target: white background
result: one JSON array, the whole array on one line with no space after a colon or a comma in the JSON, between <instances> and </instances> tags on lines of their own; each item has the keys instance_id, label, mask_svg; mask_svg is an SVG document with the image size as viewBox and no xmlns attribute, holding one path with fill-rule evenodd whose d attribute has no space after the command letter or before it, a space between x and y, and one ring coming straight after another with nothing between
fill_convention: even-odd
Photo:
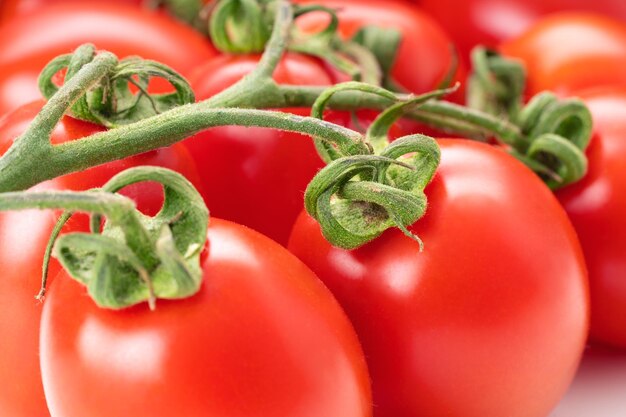
<instances>
[{"instance_id":1,"label":"white background","mask_svg":"<svg viewBox=\"0 0 626 417\"><path fill-rule=\"evenodd\" d=\"M599 348L588 348L585 354L577 375L569 391L561 403L549 417L626 417L626 352L617 352Z\"/></svg>"}]
</instances>

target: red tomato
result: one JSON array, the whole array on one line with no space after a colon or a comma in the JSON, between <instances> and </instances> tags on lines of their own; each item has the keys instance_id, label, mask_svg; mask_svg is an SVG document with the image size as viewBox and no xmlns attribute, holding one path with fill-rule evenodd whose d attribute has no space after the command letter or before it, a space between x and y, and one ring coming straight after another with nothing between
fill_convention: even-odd
<instances>
[{"instance_id":1,"label":"red tomato","mask_svg":"<svg viewBox=\"0 0 626 417\"><path fill-rule=\"evenodd\" d=\"M303 206L304 191L309 181L323 164L316 151L311 138L303 135L268 129L228 126L208 130L185 141L199 168L208 205L213 215L243 224L263 233L282 244L286 244L292 225ZM189 77L198 101L210 97L233 84L253 69L258 64L259 56L235 56L225 55L212 60ZM277 82L288 84L313 85L332 85L330 76L317 60L295 54L288 54L279 65L274 76ZM283 109L304 116L311 114L310 109Z\"/></svg>"},{"instance_id":2,"label":"red tomato","mask_svg":"<svg viewBox=\"0 0 626 417\"><path fill-rule=\"evenodd\" d=\"M0 390L0 413L4 416L27 417L44 417L48 416L40 374L38 353L38 336L41 306L34 298L38 291L43 255L50 232L55 221L53 212L28 211L0 213L0 242L2 246L0 253L0 268L2 275L0 282L0 305L2 309L0 316L0 374L2 378Z\"/></svg>"},{"instance_id":3,"label":"red tomato","mask_svg":"<svg viewBox=\"0 0 626 417\"><path fill-rule=\"evenodd\" d=\"M626 89L622 88L591 93L583 97L593 114L594 128L596 133L587 152L589 160L589 172L581 181L558 192L557 196L566 210L576 229L584 251L589 272L591 303L591 336L593 340L626 349L626 220L623 215L626 211L626 198L623 193L626 188L626 170L623 163L626 158Z\"/></svg>"},{"instance_id":4,"label":"red tomato","mask_svg":"<svg viewBox=\"0 0 626 417\"><path fill-rule=\"evenodd\" d=\"M0 270L3 274L0 280L0 361L0 415L15 417L43 417L48 415L41 382L38 353L38 340L41 306L34 298L40 287L41 266L45 247L56 217L52 212L22 211L0 213ZM166 148L96 167L83 172L68 175L40 184L37 189L60 189L83 190L102 185L115 174L129 167L140 165L154 165L166 167L179 171L194 181L196 174L194 164L183 145L176 145L170 148ZM4 153L16 137L24 131L32 119L41 109L43 102L35 102L22 107L0 119L0 154ZM99 126L68 117L64 117L53 133L52 142L59 143L83 137L102 130ZM161 207L162 193L157 184L136 185L125 190L125 194L137 199L139 206L144 212L153 214ZM86 224L85 218L73 218L66 227L71 230L84 229ZM51 267L51 277L60 267L54 261Z\"/></svg>"},{"instance_id":5,"label":"red tomato","mask_svg":"<svg viewBox=\"0 0 626 417\"><path fill-rule=\"evenodd\" d=\"M499 48L504 55L522 60L528 69L528 93L532 95L544 90L551 90L564 95L570 95L587 88L622 84L626 83L626 25L604 17L585 14L563 13L543 19L522 35L502 44Z\"/></svg>"},{"instance_id":6,"label":"red tomato","mask_svg":"<svg viewBox=\"0 0 626 417\"><path fill-rule=\"evenodd\" d=\"M495 47L502 41L520 35L536 21L546 14L564 11L583 11L600 13L626 21L626 3L620 0L466 0L413 0L425 11L434 17L450 35L459 49L464 60L468 60L471 49L478 45L485 45Z\"/></svg>"},{"instance_id":7,"label":"red tomato","mask_svg":"<svg viewBox=\"0 0 626 417\"><path fill-rule=\"evenodd\" d=\"M36 80L43 67L56 56L72 52L77 46L90 41L99 48L113 52L121 58L131 55L136 55L161 62L185 75L193 68L213 57L216 53L205 38L195 31L162 15L140 10L136 7L112 3L86 1L81 3L57 4L42 8L30 15L15 19L0 28L0 111L1 115L23 104L40 98Z\"/></svg>"},{"instance_id":8,"label":"red tomato","mask_svg":"<svg viewBox=\"0 0 626 417\"><path fill-rule=\"evenodd\" d=\"M53 3L73 3L75 4L83 2L85 0L3 0L0 6L0 21L13 18L14 16L31 13L46 5ZM113 0L114 2L121 3L140 5L145 2L142 0Z\"/></svg>"},{"instance_id":9,"label":"red tomato","mask_svg":"<svg viewBox=\"0 0 626 417\"><path fill-rule=\"evenodd\" d=\"M574 230L555 198L533 173L500 150L472 141L441 140L442 162L433 182L426 188L429 205L426 215L410 228L424 241L425 249L420 254L418 244L398 230L390 230L371 243L352 251L332 247L323 238L316 223L305 214L298 219L289 242L289 249L313 269L331 290L352 320L362 343L370 371L377 417L501 416L545 417L563 395L573 377L586 340L588 320L588 297L584 261Z\"/></svg>"},{"instance_id":10,"label":"red tomato","mask_svg":"<svg viewBox=\"0 0 626 417\"><path fill-rule=\"evenodd\" d=\"M363 26L372 25L399 30L403 35L396 61L392 69L392 76L400 85L414 93L423 93L434 89L439 86L448 74L453 64L452 42L436 22L428 16L405 2L393 0L295 0L296 3L320 4L336 9L340 20L339 31L344 37L351 37ZM327 25L328 17L325 13L310 13L298 19L298 26L308 31L319 31ZM466 71L460 66L454 79L464 81ZM463 93L459 91L452 97L461 100Z\"/></svg>"},{"instance_id":11,"label":"red tomato","mask_svg":"<svg viewBox=\"0 0 626 417\"><path fill-rule=\"evenodd\" d=\"M262 235L234 223L211 219L208 253L203 265L205 280L199 294L184 300L158 302L155 312L142 305L119 311L101 310L87 297L85 288L62 273L55 281L44 308L41 337L42 372L46 394L52 416L75 417L179 416L192 417L220 416L307 417L327 416L370 417L372 408L368 374L359 342L347 318L329 292L312 272L286 250Z\"/></svg>"}]
</instances>

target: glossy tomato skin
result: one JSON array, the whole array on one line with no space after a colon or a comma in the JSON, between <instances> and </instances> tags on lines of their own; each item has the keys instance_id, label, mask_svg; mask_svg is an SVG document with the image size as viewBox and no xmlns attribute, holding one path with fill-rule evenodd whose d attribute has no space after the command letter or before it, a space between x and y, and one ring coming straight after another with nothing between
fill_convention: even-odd
<instances>
[{"instance_id":1,"label":"glossy tomato skin","mask_svg":"<svg viewBox=\"0 0 626 417\"><path fill-rule=\"evenodd\" d=\"M562 13L545 18L538 22L521 35L501 44L499 49L506 56L523 60L527 68L528 76L527 85L528 94L533 95L544 90L552 90L562 95L572 95L589 88L604 86L621 85L626 83L626 24L605 17L580 13Z\"/></svg>"},{"instance_id":2,"label":"glossy tomato skin","mask_svg":"<svg viewBox=\"0 0 626 417\"><path fill-rule=\"evenodd\" d=\"M401 86L414 93L423 93L437 88L447 76L453 64L453 56L454 46L451 40L436 22L426 14L404 1L392 0L296 0L296 3L309 4L320 4L336 9L340 20L339 31L345 37L351 37L362 27L368 25L398 29L402 34L402 40L395 63L392 69L392 76ZM298 25L308 31L319 31L327 25L328 17L322 13L310 13L298 19ZM465 71L462 63L456 72L455 80L464 82ZM459 91L451 97L457 101L462 100L463 91Z\"/></svg>"},{"instance_id":3,"label":"glossy tomato skin","mask_svg":"<svg viewBox=\"0 0 626 417\"><path fill-rule=\"evenodd\" d=\"M599 13L626 21L626 3L619 0L499 0L412 0L427 13L435 18L452 38L457 46L463 59L468 61L471 49L479 44L495 48L501 42L520 35L545 15L565 11L575 11Z\"/></svg>"},{"instance_id":4,"label":"glossy tomato skin","mask_svg":"<svg viewBox=\"0 0 626 417\"><path fill-rule=\"evenodd\" d=\"M622 88L590 93L583 96L593 115L595 135L587 152L589 167L587 175L580 181L558 192L558 197L575 227L581 242L589 271L591 306L591 340L626 349L626 250L626 198L623 193L626 186L626 170L623 165L626 155L626 89Z\"/></svg>"},{"instance_id":5,"label":"glossy tomato skin","mask_svg":"<svg viewBox=\"0 0 626 417\"><path fill-rule=\"evenodd\" d=\"M417 244L397 230L389 231L373 242L353 251L334 248L323 239L317 226L306 214L299 217L290 239L289 249L307 264L331 290L349 316L361 340L371 373L376 417L495 416L545 417L562 396L573 377L585 343L588 321L588 301L585 266L573 228L553 195L531 172L498 149L470 141L441 140L442 163L433 181L427 188L429 208L425 217L412 226L412 231L422 238L426 248L421 254Z\"/></svg>"},{"instance_id":6,"label":"glossy tomato skin","mask_svg":"<svg viewBox=\"0 0 626 417\"><path fill-rule=\"evenodd\" d=\"M45 65L56 56L72 52L78 46L87 42L95 44L98 49L111 51L121 58L136 55L161 62L186 75L194 68L217 54L207 39L192 29L163 15L142 10L134 6L106 2L86 1L78 3L61 3L43 7L29 15L13 19L0 27L0 115L31 101L41 98L37 85L37 77Z\"/></svg>"},{"instance_id":7,"label":"glossy tomato skin","mask_svg":"<svg viewBox=\"0 0 626 417\"><path fill-rule=\"evenodd\" d=\"M303 207L304 191L309 181L323 165L315 149L312 139L308 136L271 129L252 128L228 126L208 130L185 141L198 166L206 196L206 201L213 215L251 227L284 245L287 241L292 224ZM255 55L233 56L225 55L212 60L192 74L190 80L198 101L214 95L233 84L255 68L260 57ZM287 54L278 67L274 75L275 81L286 84L315 85L330 85L332 81L328 73L318 61L298 54ZM310 115L310 109L283 109L295 114L306 116Z\"/></svg>"},{"instance_id":8,"label":"glossy tomato skin","mask_svg":"<svg viewBox=\"0 0 626 417\"><path fill-rule=\"evenodd\" d=\"M0 215L0 241L2 245L0 252L0 269L2 273L0 284L0 331L3 336L0 340L0 375L2 379L0 391L0 412L3 416L28 417L48 417L39 368L39 359L37 353L39 324L42 306L34 297L38 292L42 261L46 243L55 220L53 213L35 211L7 212Z\"/></svg>"},{"instance_id":9,"label":"glossy tomato skin","mask_svg":"<svg viewBox=\"0 0 626 417\"><path fill-rule=\"evenodd\" d=\"M13 18L20 15L32 13L44 6L54 3L72 3L76 4L84 2L84 0L3 0L0 4L0 22ZM125 4L131 4L139 6L143 3L143 0L113 0L113 2Z\"/></svg>"},{"instance_id":10,"label":"glossy tomato skin","mask_svg":"<svg viewBox=\"0 0 626 417\"><path fill-rule=\"evenodd\" d=\"M42 260L47 240L59 214L48 211L29 210L25 211L0 213L0 270L2 274L0 281L0 390L0 415L15 417L48 417L40 376L38 350L39 326L42 305L33 298L39 292ZM140 165L155 165L167 167L181 172L197 184L197 175L194 164L185 148L181 144L173 147L151 152L100 166L45 182L35 187L39 190L83 190L102 185L115 174L129 167ZM22 133L41 108L44 102L35 102L22 107L0 119L0 155L5 152L16 137ZM101 127L65 116L52 134L52 142L56 144L86 136L101 131ZM123 192L135 199L140 209L147 213L156 213L162 204L162 193L156 184L145 184L129 187ZM71 219L65 230L85 230L87 225L86 216L78 215ZM54 276L59 269L58 263L53 260L50 267L50 277Z\"/></svg>"},{"instance_id":11,"label":"glossy tomato skin","mask_svg":"<svg viewBox=\"0 0 626 417\"><path fill-rule=\"evenodd\" d=\"M99 308L87 297L85 289L64 274L57 277L43 310L41 355L45 390L53 417L124 417L132 415L204 417L213 416L315 417L322 416L370 417L372 408L367 370L358 340L348 320L332 296L311 271L285 249L258 233L230 222L210 219L208 254L203 264L205 280L199 294L184 300L158 302L155 312L142 305L116 312Z\"/></svg>"}]
</instances>

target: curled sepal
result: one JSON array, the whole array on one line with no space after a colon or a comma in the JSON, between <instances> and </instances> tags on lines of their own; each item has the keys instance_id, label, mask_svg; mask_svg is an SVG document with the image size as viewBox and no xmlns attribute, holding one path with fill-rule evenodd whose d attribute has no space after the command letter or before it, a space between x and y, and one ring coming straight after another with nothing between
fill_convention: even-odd
<instances>
[{"instance_id":1,"label":"curled sepal","mask_svg":"<svg viewBox=\"0 0 626 417\"><path fill-rule=\"evenodd\" d=\"M558 101L557 95L549 91L544 91L533 96L526 105L522 108L516 121L517 124L524 135L528 135L531 131L538 123L544 111Z\"/></svg>"},{"instance_id":2,"label":"curled sepal","mask_svg":"<svg viewBox=\"0 0 626 417\"><path fill-rule=\"evenodd\" d=\"M160 63L135 57L127 57L119 62L96 84L85 90L71 107L70 112L73 117L102 125L111 128L135 122L158 114L180 105L191 103L195 100L193 92L187 81L175 71ZM89 64L97 55L94 45L86 44L81 46L72 54L60 56L54 59L44 68L39 78L39 87L45 98L50 99L59 89L56 76L65 69L64 83L70 80L84 66ZM165 79L172 86L173 92L158 94L148 92L149 81L154 78ZM101 53L114 56L107 52Z\"/></svg>"},{"instance_id":3,"label":"curled sepal","mask_svg":"<svg viewBox=\"0 0 626 417\"><path fill-rule=\"evenodd\" d=\"M181 175L168 169L146 166L129 169L115 176L102 187L103 191L114 193L129 185L141 182L152 181L162 184L164 195L164 202L160 211L153 217L141 216L142 220L155 242L161 237L163 225L171 229L176 248L181 254L198 254L205 240L209 214L208 209L199 193L187 179ZM92 220L92 229L100 222Z\"/></svg>"},{"instance_id":4,"label":"curled sepal","mask_svg":"<svg viewBox=\"0 0 626 417\"><path fill-rule=\"evenodd\" d=\"M67 70L63 76L64 80L69 80L77 73L79 69L93 61L96 55L96 50L94 45L90 44L83 44L76 49L73 53L69 54L60 55L52 59L43 69L38 78L38 86L41 93L48 99L52 97L58 90L59 86L55 83L57 75L62 69ZM117 59L115 56L114 60L117 64Z\"/></svg>"},{"instance_id":5,"label":"curled sepal","mask_svg":"<svg viewBox=\"0 0 626 417\"><path fill-rule=\"evenodd\" d=\"M539 117L533 121L532 126L529 132L529 137L531 141L545 134L555 134L561 136L579 149L584 151L587 147L590 141L592 133L592 116L589 110L582 100L575 98L569 98L569 99L549 101L542 103L542 110ZM533 100L527 107L531 107L534 102ZM533 113L530 109L528 118Z\"/></svg>"},{"instance_id":6,"label":"curled sepal","mask_svg":"<svg viewBox=\"0 0 626 417\"><path fill-rule=\"evenodd\" d=\"M195 97L186 79L170 68L158 62L135 57L128 57L120 61L109 81L109 85L105 85L103 93L110 92L113 96L108 98L102 103L98 94L93 92L88 94L90 108L94 110L94 115L100 123L108 127L112 127L132 123L164 112L178 106L195 102ZM160 78L166 80L173 88L172 93L154 94L148 91L149 83L152 78ZM134 86L137 91L133 92L130 86Z\"/></svg>"},{"instance_id":7,"label":"curled sepal","mask_svg":"<svg viewBox=\"0 0 626 417\"><path fill-rule=\"evenodd\" d=\"M381 68L374 54L360 43L356 42L343 40L338 34L339 20L335 10L326 6L312 4L314 5L299 5L295 7L294 14L296 18L312 12L322 12L328 14L330 23L322 30L313 34L303 33L295 26L292 31L288 46L288 50L317 57L344 74L348 75L352 80L365 82L371 84L380 85L383 75Z\"/></svg>"},{"instance_id":8,"label":"curled sepal","mask_svg":"<svg viewBox=\"0 0 626 417\"><path fill-rule=\"evenodd\" d=\"M378 86L360 82L350 81L351 82L340 83L328 88L322 92L313 104L311 116L323 120L325 108L330 100L335 94L348 91L356 91L379 96L391 100L396 101L400 100L394 93ZM342 153L335 145L319 139L315 139L315 145L319 155L327 163L347 155Z\"/></svg>"},{"instance_id":9,"label":"curled sepal","mask_svg":"<svg viewBox=\"0 0 626 417\"><path fill-rule=\"evenodd\" d=\"M399 30L391 28L384 28L372 25L366 25L359 29L353 37L352 41L364 47L374 55L382 73L382 85L386 88L398 92L406 92L406 89L399 85L391 76L391 70L394 66L402 39L402 34Z\"/></svg>"},{"instance_id":10,"label":"curled sepal","mask_svg":"<svg viewBox=\"0 0 626 417\"><path fill-rule=\"evenodd\" d=\"M528 150L527 156L552 172L548 175L542 175L542 171L538 171L538 174L543 177L544 181L551 189L556 189L575 182L582 178L587 173L587 160L583 151L570 141L559 135L547 133L542 135L535 139Z\"/></svg>"},{"instance_id":11,"label":"curled sepal","mask_svg":"<svg viewBox=\"0 0 626 417\"><path fill-rule=\"evenodd\" d=\"M150 275L138 257L130 250L126 244L110 236L81 233L72 233L58 238L54 247L54 255L71 277L85 285L91 298L101 307L116 308L120 306L128 306L148 301L150 307L154 308L156 300Z\"/></svg>"},{"instance_id":12,"label":"curled sepal","mask_svg":"<svg viewBox=\"0 0 626 417\"><path fill-rule=\"evenodd\" d=\"M467 101L469 107L502 117L507 117L510 121L515 121L522 107L523 95L526 79L526 71L524 65L519 61L503 57L495 51L482 47L475 47L471 55L473 70L468 82L468 94Z\"/></svg>"},{"instance_id":13,"label":"curled sepal","mask_svg":"<svg viewBox=\"0 0 626 417\"><path fill-rule=\"evenodd\" d=\"M209 32L213 45L222 52L234 54L257 53L263 52L271 34L272 16L268 8L268 1L256 0L218 0L212 10L209 22Z\"/></svg>"},{"instance_id":14,"label":"curled sepal","mask_svg":"<svg viewBox=\"0 0 626 417\"><path fill-rule=\"evenodd\" d=\"M505 58L492 51L482 48L476 48L473 53L474 72L470 81L468 102L470 107L499 116L504 116L518 127L520 134L512 135L508 138L500 137L508 151L540 176L552 189L576 182L586 174L587 162L584 153L590 141L592 133L592 118L589 110L582 100L575 98L561 99L551 92L542 92L532 97L526 105L522 106L523 93L525 82L525 73L523 65L517 61Z\"/></svg>"},{"instance_id":15,"label":"curled sepal","mask_svg":"<svg viewBox=\"0 0 626 417\"><path fill-rule=\"evenodd\" d=\"M308 213L319 222L322 232L329 242L336 246L348 249L356 248L376 238L386 230L393 227L398 227L408 236L416 240L422 248L422 242L406 228L424 215L427 203L423 188L432 178L439 162L439 149L434 139L421 135L403 137L392 144L379 155L363 155L340 158L332 162L319 172L309 185L305 194L305 207Z\"/></svg>"},{"instance_id":16,"label":"curled sepal","mask_svg":"<svg viewBox=\"0 0 626 417\"><path fill-rule=\"evenodd\" d=\"M197 242L190 245L185 253L181 253L178 249L172 232L169 227L163 227L159 239L158 237L156 248L162 263L153 275L153 283L159 298L168 299L182 298L195 294L198 290L201 280L202 274L200 267L199 258L202 248Z\"/></svg>"},{"instance_id":17,"label":"curled sepal","mask_svg":"<svg viewBox=\"0 0 626 417\"><path fill-rule=\"evenodd\" d=\"M140 215L141 219L153 242L158 263L151 268L150 277L156 299L173 299L187 297L196 293L201 281L200 254L206 239L206 231L208 224L208 210L200 195L184 177L171 171L153 167L137 167L123 172L112 178L101 190L109 192L116 192L131 184L147 181L157 181L163 185L164 205L155 217ZM104 226L103 235L119 236L123 231L116 225L108 223ZM92 230L97 228L100 223L99 216L92 216Z\"/></svg>"},{"instance_id":18,"label":"curled sepal","mask_svg":"<svg viewBox=\"0 0 626 417\"><path fill-rule=\"evenodd\" d=\"M382 176L386 177L396 187L408 191L423 190L431 181L434 176L439 165L441 156L440 149L436 141L431 137L420 134L414 134L397 139L389 145L381 152L381 156L399 160L412 166L413 170L400 169L400 165L393 165L383 166L383 169L379 172L380 180L384 180Z\"/></svg>"},{"instance_id":19,"label":"curled sepal","mask_svg":"<svg viewBox=\"0 0 626 417\"><path fill-rule=\"evenodd\" d=\"M577 181L585 175L587 170L587 160L584 153L589 143L592 133L592 116L585 104L580 100L575 98L560 100L552 93L544 92L533 97L520 114L519 121L521 129L526 136L525 140L517 143L511 153L539 175L550 188L555 189Z\"/></svg>"}]
</instances>

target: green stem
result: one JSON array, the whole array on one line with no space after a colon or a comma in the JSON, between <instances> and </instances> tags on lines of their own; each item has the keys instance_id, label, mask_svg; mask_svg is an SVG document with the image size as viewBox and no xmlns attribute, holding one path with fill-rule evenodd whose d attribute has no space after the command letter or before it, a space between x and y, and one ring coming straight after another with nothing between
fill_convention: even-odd
<instances>
[{"instance_id":1,"label":"green stem","mask_svg":"<svg viewBox=\"0 0 626 417\"><path fill-rule=\"evenodd\" d=\"M420 106L433 99L438 99L457 90L458 84L456 87L434 91L426 94L415 96L408 100L399 102L389 107L380 114L367 130L366 135L366 140L373 148L376 153L377 153L390 144L389 133L392 126L401 118L406 114L416 111Z\"/></svg>"},{"instance_id":2,"label":"green stem","mask_svg":"<svg viewBox=\"0 0 626 417\"><path fill-rule=\"evenodd\" d=\"M0 159L0 191L23 190L48 179L163 147L169 146L196 133L211 127L231 125L263 127L302 133L333 143L345 154L364 154L369 152L362 135L355 131L313 118L298 116L286 113L247 109L213 109L201 103L181 107L139 122L96 134L84 139L65 143L49 148L45 156L46 164L41 164L41 159L11 151Z\"/></svg>"},{"instance_id":3,"label":"green stem","mask_svg":"<svg viewBox=\"0 0 626 417\"><path fill-rule=\"evenodd\" d=\"M411 97L407 94L399 94L393 99L371 94L365 94L361 91L341 91L332 95L326 106L335 110L342 110L367 109L382 110L393 104L399 100L405 100ZM281 98L285 107L311 107L317 100L327 89L326 87L281 85L279 88Z\"/></svg>"},{"instance_id":4,"label":"green stem","mask_svg":"<svg viewBox=\"0 0 626 417\"><path fill-rule=\"evenodd\" d=\"M228 94L217 96L205 102L182 106L142 121L90 136L82 140L65 143L52 147L47 140L52 123L38 123L39 116L20 139L0 160L0 192L26 189L38 183L55 177L173 144L202 130L217 126L236 125L274 128L307 134L318 139L334 144L346 155L369 153L361 134L349 129L315 119L278 112L231 108L214 108L222 105L225 100L230 106L241 100L252 107L285 107L292 106L311 107L324 90L320 87L308 87L278 86L270 82L253 91L255 99L249 101L250 95L239 96ZM524 140L518 128L507 121L454 104L440 101L425 102L409 116L436 127L446 127L467 135L486 135L493 134L508 143ZM383 109L395 103L391 99L359 92L341 92L332 96L328 103L329 107L341 109L360 107L378 109ZM72 101L71 96L75 91L71 88L90 67L86 66L71 82L61 88L58 93L45 107L43 113L63 114L58 108L67 109ZM237 89L245 88L244 78ZM264 89L275 92L277 94L266 94Z\"/></svg>"},{"instance_id":5,"label":"green stem","mask_svg":"<svg viewBox=\"0 0 626 417\"><path fill-rule=\"evenodd\" d=\"M396 100L396 96L391 92L379 86L353 81L335 85L325 90L312 105L311 115L323 121L324 111L329 102L335 94L348 91L354 91L363 92L382 97L391 100ZM316 140L315 145L319 155L327 163L346 155L344 155L338 152L328 143L320 140Z\"/></svg>"},{"instance_id":6,"label":"green stem","mask_svg":"<svg viewBox=\"0 0 626 417\"><path fill-rule=\"evenodd\" d=\"M433 127L452 133L473 137L494 136L506 143L513 144L525 140L519 127L508 121L478 110L471 109L451 102L433 100L422 104L419 108L406 115L408 117ZM333 94L327 103L327 107L339 110L346 110L358 108L367 108L377 110L383 110L394 104L399 100L406 101L411 99L414 95L396 95L396 101L380 95L366 94L362 91L341 91ZM284 107L311 107L319 97L323 95L328 88L321 87L288 86L280 86L285 103ZM278 106L267 106L274 108Z\"/></svg>"},{"instance_id":7,"label":"green stem","mask_svg":"<svg viewBox=\"0 0 626 417\"><path fill-rule=\"evenodd\" d=\"M423 104L416 110L411 113L409 117L445 131L471 137L484 137L495 136L504 143L508 144L512 144L525 141L520 129L515 125L504 119L499 118L480 111L474 110L454 103L442 101L431 101Z\"/></svg>"},{"instance_id":8,"label":"green stem","mask_svg":"<svg viewBox=\"0 0 626 417\"><path fill-rule=\"evenodd\" d=\"M382 85L391 90L398 92L406 91L394 81L391 75L392 69L396 61L397 55L402 39L402 33L396 29L384 28L372 25L361 27L357 33L353 36L351 43L359 45L371 56L379 70L379 76L377 85ZM370 82L363 78L362 81Z\"/></svg>"},{"instance_id":9,"label":"green stem","mask_svg":"<svg viewBox=\"0 0 626 417\"><path fill-rule=\"evenodd\" d=\"M62 115L80 96L82 92L111 70L117 61L112 54L99 54L93 62L82 67L72 79L62 86L25 133L0 160L0 191L22 190L48 179L173 144L204 129L217 126L232 125L266 127L304 133L334 144L345 154L361 154L370 152L360 134L345 128L311 118L305 118L284 113L234 108L230 109L216 109L215 107L227 105L237 108L239 103L246 103L253 107L271 107L281 102L280 89L270 78L286 47L286 38L292 19L292 11L288 2L282 1L280 5L268 49L256 70L224 93L202 103L182 106L142 121L53 147L48 140L52 130ZM265 106L261 106L259 100L265 100Z\"/></svg>"},{"instance_id":10,"label":"green stem","mask_svg":"<svg viewBox=\"0 0 626 417\"><path fill-rule=\"evenodd\" d=\"M275 106L267 105L258 106L261 101L273 102L280 101L280 90L278 85L274 82L272 77L277 66L285 53L289 39L289 34L293 21L293 9L288 1L278 1L275 19L271 35L260 61L253 71L232 86L205 101L207 106L218 107L270 108Z\"/></svg>"},{"instance_id":11,"label":"green stem","mask_svg":"<svg viewBox=\"0 0 626 417\"><path fill-rule=\"evenodd\" d=\"M96 85L92 87L85 85L85 92L71 107L69 113L72 117L111 128L124 124L129 124L155 114L161 113L177 106L194 102L195 98L191 87L183 77L168 67L160 63L135 57L127 57L122 60ZM71 54L59 56L51 61L43 70L39 78L39 88L45 98L49 100L60 90L54 79L58 72L66 69L65 82L67 82L96 56L96 48L90 44L83 44ZM169 82L174 88L174 92L162 94L154 94L147 91L150 80L155 77L162 78ZM139 90L139 94L133 94L130 88L131 84Z\"/></svg>"},{"instance_id":12,"label":"green stem","mask_svg":"<svg viewBox=\"0 0 626 417\"><path fill-rule=\"evenodd\" d=\"M60 120L70 107L74 103L83 96L85 91L96 84L113 70L119 61L116 56L108 52L103 52L95 56L92 61L84 65L78 73L67 81L63 86L64 94L58 94L51 97L38 115L34 118L27 131L22 136L22 141L27 137L33 137L32 141L38 141L42 143L47 142L50 135Z\"/></svg>"},{"instance_id":13,"label":"green stem","mask_svg":"<svg viewBox=\"0 0 626 417\"><path fill-rule=\"evenodd\" d=\"M251 78L271 77L275 69L283 55L287 47L289 39L289 33L293 20L293 11L289 2L280 0L277 4L277 10L273 29L264 53L259 63L255 69L251 74Z\"/></svg>"},{"instance_id":14,"label":"green stem","mask_svg":"<svg viewBox=\"0 0 626 417\"><path fill-rule=\"evenodd\" d=\"M338 46L339 51L344 53L354 59L360 69L359 81L374 85L381 85L383 78L383 74L378 62L371 52L361 45L355 42L343 42Z\"/></svg>"},{"instance_id":15,"label":"green stem","mask_svg":"<svg viewBox=\"0 0 626 417\"><path fill-rule=\"evenodd\" d=\"M10 182L20 178L26 177L49 164L41 162L47 161L54 148L48 139L59 121L68 110L84 93L85 89L95 85L113 69L118 62L115 56L107 52L103 52L95 57L91 62L83 66L80 71L61 88L62 92L52 97L44 106L40 112L33 120L26 131L19 137L0 160L0 182L6 180ZM3 189L0 185L0 190L4 191L24 189L45 179L55 178L52 175L23 186L10 187Z\"/></svg>"}]
</instances>

